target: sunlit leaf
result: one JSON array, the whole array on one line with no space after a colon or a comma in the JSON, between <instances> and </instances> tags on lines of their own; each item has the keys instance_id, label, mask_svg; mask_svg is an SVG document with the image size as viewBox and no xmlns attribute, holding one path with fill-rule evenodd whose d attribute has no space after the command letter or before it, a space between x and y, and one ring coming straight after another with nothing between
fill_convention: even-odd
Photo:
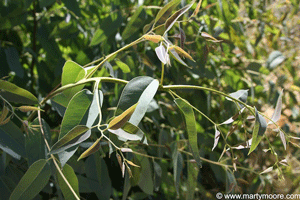
<instances>
[{"instance_id":1,"label":"sunlit leaf","mask_svg":"<svg viewBox=\"0 0 300 200\"><path fill-rule=\"evenodd\" d=\"M188 132L188 138L194 158L199 166L201 167L202 166L199 153L198 147L197 136L196 123L193 109L191 105L185 100L178 98L174 100L176 101L175 102L182 112L184 116L186 124L187 134Z\"/></svg>"},{"instance_id":2,"label":"sunlit leaf","mask_svg":"<svg viewBox=\"0 0 300 200\"><path fill-rule=\"evenodd\" d=\"M0 81L0 95L7 100L11 102L27 104L37 104L38 102L37 98L31 93L28 91L19 87L14 84L7 81L1 80Z\"/></svg>"},{"instance_id":3,"label":"sunlit leaf","mask_svg":"<svg viewBox=\"0 0 300 200\"><path fill-rule=\"evenodd\" d=\"M274 122L276 123L279 119L280 119L282 107L282 98L283 92L282 90L278 98L276 105L275 110L271 118L271 120L267 123L270 124Z\"/></svg>"},{"instance_id":4,"label":"sunlit leaf","mask_svg":"<svg viewBox=\"0 0 300 200\"><path fill-rule=\"evenodd\" d=\"M183 61L175 50L174 47L173 49L169 49L170 54L171 52L172 57L176 58L174 59L176 60L182 64L183 65L190 68L187 64Z\"/></svg>"},{"instance_id":5,"label":"sunlit leaf","mask_svg":"<svg viewBox=\"0 0 300 200\"><path fill-rule=\"evenodd\" d=\"M195 61L188 53L178 46L173 46L169 48L174 48L176 52L180 55L182 55L182 56L191 60L195 62Z\"/></svg>"},{"instance_id":6,"label":"sunlit leaf","mask_svg":"<svg viewBox=\"0 0 300 200\"><path fill-rule=\"evenodd\" d=\"M108 125L108 129L115 130L121 128L129 119L135 110L138 104L137 102L136 104L135 104L129 108L120 115L116 117L111 121L110 122Z\"/></svg>"},{"instance_id":7,"label":"sunlit leaf","mask_svg":"<svg viewBox=\"0 0 300 200\"><path fill-rule=\"evenodd\" d=\"M32 164L26 172L12 193L10 197L10 200L14 200L21 199L19 200L28 199L33 199L48 183L51 173L50 166L47 162L47 160L41 159Z\"/></svg>"},{"instance_id":8,"label":"sunlit leaf","mask_svg":"<svg viewBox=\"0 0 300 200\"><path fill-rule=\"evenodd\" d=\"M199 1L193 14L195 17L197 15L200 9L202 2L202 0L199 0Z\"/></svg>"},{"instance_id":9,"label":"sunlit leaf","mask_svg":"<svg viewBox=\"0 0 300 200\"><path fill-rule=\"evenodd\" d=\"M141 24L142 24L144 19L144 15L145 11L143 6L141 6L137 9L136 9L133 15L134 16L131 16L130 20L127 24L123 32L122 31L122 36L123 40L125 40L131 36L140 29L141 29Z\"/></svg>"},{"instance_id":10,"label":"sunlit leaf","mask_svg":"<svg viewBox=\"0 0 300 200\"><path fill-rule=\"evenodd\" d=\"M118 59L115 59L115 61L117 65L123 72L124 73L129 73L131 71L128 65Z\"/></svg>"},{"instance_id":11,"label":"sunlit leaf","mask_svg":"<svg viewBox=\"0 0 300 200\"><path fill-rule=\"evenodd\" d=\"M191 8L194 2L193 0L191 4L187 5L181 9L177 11L170 17L166 20L165 24L165 28L166 28L165 32L167 32L171 29L174 24L179 18L180 17Z\"/></svg>"},{"instance_id":12,"label":"sunlit leaf","mask_svg":"<svg viewBox=\"0 0 300 200\"><path fill-rule=\"evenodd\" d=\"M171 1L167 4L158 12L156 16L154 24L159 25L165 23L165 22L171 13L174 8L180 3L180 0L173 0Z\"/></svg>"}]
</instances>

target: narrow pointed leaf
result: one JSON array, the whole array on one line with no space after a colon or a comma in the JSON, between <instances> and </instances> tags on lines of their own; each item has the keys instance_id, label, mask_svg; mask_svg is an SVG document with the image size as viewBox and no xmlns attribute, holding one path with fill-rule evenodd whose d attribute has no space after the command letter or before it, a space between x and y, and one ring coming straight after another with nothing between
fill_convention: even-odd
<instances>
[{"instance_id":1,"label":"narrow pointed leaf","mask_svg":"<svg viewBox=\"0 0 300 200\"><path fill-rule=\"evenodd\" d=\"M194 0L191 4L187 5L181 9L177 11L170 17L169 17L165 23L165 28L166 28L165 32L167 32L171 29L174 24L179 18L180 17L191 8L194 2Z\"/></svg>"},{"instance_id":2,"label":"narrow pointed leaf","mask_svg":"<svg viewBox=\"0 0 300 200\"><path fill-rule=\"evenodd\" d=\"M279 131L279 135L282 142L285 150L286 150L286 141L284 133L281 131Z\"/></svg>"},{"instance_id":3,"label":"narrow pointed leaf","mask_svg":"<svg viewBox=\"0 0 300 200\"><path fill-rule=\"evenodd\" d=\"M208 39L211 39L212 42L222 42L222 40L218 40L209 34L205 32L203 32L202 31L201 36Z\"/></svg>"},{"instance_id":4,"label":"narrow pointed leaf","mask_svg":"<svg viewBox=\"0 0 300 200\"><path fill-rule=\"evenodd\" d=\"M110 122L108 125L108 129L115 130L121 128L129 119L135 110L138 104L137 102L136 104L135 104L129 108L120 115L116 117L111 121Z\"/></svg>"},{"instance_id":5,"label":"narrow pointed leaf","mask_svg":"<svg viewBox=\"0 0 300 200\"><path fill-rule=\"evenodd\" d=\"M185 33L183 29L179 28L180 34L180 47L183 48L184 46L184 42L185 44L186 37Z\"/></svg>"},{"instance_id":6,"label":"narrow pointed leaf","mask_svg":"<svg viewBox=\"0 0 300 200\"><path fill-rule=\"evenodd\" d=\"M262 138L262 136L266 130L267 124L264 118L258 113L256 107L255 109L255 115L256 113L255 119L255 123L252 135L252 141L250 149L248 155L253 151L255 150Z\"/></svg>"},{"instance_id":7,"label":"narrow pointed leaf","mask_svg":"<svg viewBox=\"0 0 300 200\"><path fill-rule=\"evenodd\" d=\"M92 146L89 147L86 151L81 154L77 161L78 161L96 152L100 149L100 141L101 140L97 139Z\"/></svg>"},{"instance_id":8,"label":"narrow pointed leaf","mask_svg":"<svg viewBox=\"0 0 300 200\"><path fill-rule=\"evenodd\" d=\"M180 47L178 46L173 46L173 47L178 54L195 62L195 60L185 51Z\"/></svg>"},{"instance_id":9,"label":"narrow pointed leaf","mask_svg":"<svg viewBox=\"0 0 300 200\"><path fill-rule=\"evenodd\" d=\"M1 80L0 81L0 95L6 99L7 100L11 102L27 104L37 104L38 102L37 98L34 95L28 91L19 87L14 84L7 81Z\"/></svg>"},{"instance_id":10,"label":"narrow pointed leaf","mask_svg":"<svg viewBox=\"0 0 300 200\"><path fill-rule=\"evenodd\" d=\"M2 110L2 112L0 118L0 124L5 120L9 112L9 110L7 106L5 104Z\"/></svg>"},{"instance_id":11,"label":"narrow pointed leaf","mask_svg":"<svg viewBox=\"0 0 300 200\"><path fill-rule=\"evenodd\" d=\"M169 49L169 51L171 54L173 58L176 58L174 59L183 65L190 68L187 64L183 61L175 50L176 49Z\"/></svg>"},{"instance_id":12,"label":"narrow pointed leaf","mask_svg":"<svg viewBox=\"0 0 300 200\"><path fill-rule=\"evenodd\" d=\"M77 195L78 198L79 196L79 190L78 179L73 169L70 165L66 164L63 168L62 171L65 177ZM73 200L73 199L75 200L77 199L71 191L69 187L66 183L65 181L60 174L60 173L57 172L57 178L59 186L64 196L64 199Z\"/></svg>"},{"instance_id":13,"label":"narrow pointed leaf","mask_svg":"<svg viewBox=\"0 0 300 200\"><path fill-rule=\"evenodd\" d=\"M132 162L128 160L126 162L130 165L136 167L140 167L140 166L135 164Z\"/></svg>"},{"instance_id":14,"label":"narrow pointed leaf","mask_svg":"<svg viewBox=\"0 0 300 200\"><path fill-rule=\"evenodd\" d=\"M270 167L266 169L262 172L260 174L268 173L272 171L273 170L273 166Z\"/></svg>"},{"instance_id":15,"label":"narrow pointed leaf","mask_svg":"<svg viewBox=\"0 0 300 200\"><path fill-rule=\"evenodd\" d=\"M187 195L186 199L188 200L192 200L196 199L194 197L195 189L197 185L197 179L199 171L199 168L194 164L196 163L188 162L187 161L188 179L188 186ZM188 157L190 157L189 155Z\"/></svg>"},{"instance_id":16,"label":"narrow pointed leaf","mask_svg":"<svg viewBox=\"0 0 300 200\"><path fill-rule=\"evenodd\" d=\"M180 0L172 0L161 9L156 16L155 20L155 24L158 25L165 23L165 22L171 13L174 8L180 3Z\"/></svg>"},{"instance_id":17,"label":"narrow pointed leaf","mask_svg":"<svg viewBox=\"0 0 300 200\"><path fill-rule=\"evenodd\" d=\"M85 133L91 129L83 125L79 125L77 126L76 126L72 129L65 135L56 142L51 149L50 153L52 154L61 152L62 151L73 146L82 142L88 138ZM90 134L89 132L88 137Z\"/></svg>"},{"instance_id":18,"label":"narrow pointed leaf","mask_svg":"<svg viewBox=\"0 0 300 200\"><path fill-rule=\"evenodd\" d=\"M233 93L230 93L229 95L234 98L237 99L238 99L243 102L246 102L247 100L248 94L248 90L239 90ZM233 101L233 100L227 97L226 98L227 100L232 101Z\"/></svg>"},{"instance_id":19,"label":"narrow pointed leaf","mask_svg":"<svg viewBox=\"0 0 300 200\"><path fill-rule=\"evenodd\" d=\"M201 167L202 166L199 153L198 147L197 136L196 123L193 109L191 105L185 100L178 98L174 100L176 101L175 102L179 108L182 112L184 116L186 124L186 127L188 135L189 138L188 138L194 158L199 166Z\"/></svg>"},{"instance_id":20,"label":"narrow pointed leaf","mask_svg":"<svg viewBox=\"0 0 300 200\"><path fill-rule=\"evenodd\" d=\"M181 154L178 150L177 144L178 143L174 142L171 147L172 153L173 168L174 180L176 191L179 196L179 185L181 174L183 167L183 159Z\"/></svg>"},{"instance_id":21,"label":"narrow pointed leaf","mask_svg":"<svg viewBox=\"0 0 300 200\"><path fill-rule=\"evenodd\" d=\"M217 126L215 126L215 131L214 144L212 150L213 151L217 145L220 137L220 133L218 129L217 130Z\"/></svg>"},{"instance_id":22,"label":"narrow pointed leaf","mask_svg":"<svg viewBox=\"0 0 300 200\"><path fill-rule=\"evenodd\" d=\"M198 4L197 5L193 15L195 15L195 17L198 13L200 9L202 2L202 0L199 0Z\"/></svg>"},{"instance_id":23,"label":"narrow pointed leaf","mask_svg":"<svg viewBox=\"0 0 300 200\"><path fill-rule=\"evenodd\" d=\"M41 159L32 164L26 172L12 193L10 197L10 200L14 200L21 199L19 200L28 199L33 199L48 183L51 173L50 166L45 159Z\"/></svg>"},{"instance_id":24,"label":"narrow pointed leaf","mask_svg":"<svg viewBox=\"0 0 300 200\"><path fill-rule=\"evenodd\" d=\"M274 122L276 122L280 119L282 107L282 98L283 92L282 90L278 98L276 105L275 110L271 118L272 121L269 121L268 124L270 124Z\"/></svg>"}]
</instances>

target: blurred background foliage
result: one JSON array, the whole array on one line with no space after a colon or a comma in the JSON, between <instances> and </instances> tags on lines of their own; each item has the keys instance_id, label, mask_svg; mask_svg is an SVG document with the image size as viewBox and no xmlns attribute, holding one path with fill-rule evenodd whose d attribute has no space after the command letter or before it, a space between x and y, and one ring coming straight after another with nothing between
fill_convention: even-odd
<instances>
[{"instance_id":1,"label":"blurred background foliage","mask_svg":"<svg viewBox=\"0 0 300 200\"><path fill-rule=\"evenodd\" d=\"M217 0L204 0L199 13L188 22L177 23L168 33L169 39L175 44L179 45L193 57L196 62L186 61L190 69L171 59L171 66L166 68L164 84L185 84L203 86L229 93L242 89L249 89L248 104L255 106L269 117L272 115L279 93L283 89L283 109L279 124L289 135L299 137L300 133L299 125L300 59L300 3L296 0ZM93 0L0 0L0 77L13 83L33 93L40 100L60 84L63 64L68 60L72 60L83 66L115 51L142 36L144 27L154 19L158 11L168 1L156 0L123 1ZM161 159L150 158L145 160L136 155L135 160L137 164L150 167L142 169L149 176L144 178L145 183L139 184L139 177L132 178L128 198L133 199L169 199L174 198L185 199L189 194L187 167L194 167L194 177L197 181L194 199L214 199L217 192L231 192L233 185L236 192L247 193L300 193L300 184L299 142L287 136L287 150L285 150L278 135L269 128L266 133L280 160L286 159L286 163L266 174L257 174L275 164L275 157L270 153L268 144L264 139L256 150L249 155L246 149L229 151L222 157L222 163L233 165L232 160L235 160L235 164L248 170L239 169L234 172L208 162L203 162L203 167L199 169L192 163L185 162L192 158L182 152L182 170L179 175L173 174L172 150L175 139L179 145L185 146L187 136L184 130L184 121L175 105L166 93L158 92L151 109L147 114L141 126L147 136L149 146L135 145L135 150ZM82 199L105 198L88 183L88 178L94 176L95 168L101 168L105 181L112 181L111 198L120 200L126 190L119 165L115 154L108 158L107 148L103 146L103 151L77 163L78 153L68 163L73 169L79 181L79 191ZM161 64L154 51L157 44L150 42L143 42L119 54L116 58L127 64L131 70L121 69L117 62L112 61L97 72L95 76L111 76L129 81L136 76L148 76L159 79L161 74ZM177 93L217 123L222 123L237 112L232 102L227 101L222 97L207 92L185 90ZM0 199L6 199L31 164L30 158L15 159L1 151L0 184L6 189ZM201 156L212 161L218 161L224 147L224 140L220 139L217 149L212 151L215 130L211 123L196 113L198 138ZM112 117L114 109L117 105L123 86L103 82L104 103L102 109L104 121ZM224 133L232 132L225 142L235 147L249 139L245 133L252 126L242 127L240 122L233 126L225 125L221 127ZM44 108L43 118L50 126L52 144L56 142L62 117L51 106L49 101ZM50 179L49 183L35 199L63 198L55 179ZM215 43L201 36L201 32L205 32L223 42ZM191 15L196 7L195 3L182 19L187 19L187 15ZM180 35L183 31L186 38L184 44L180 44ZM180 180L178 194L173 180ZM183 0L177 9L191 2ZM19 112L21 118L26 119L26 114ZM104 159L105 163L97 158L101 155Z\"/></svg>"}]
</instances>

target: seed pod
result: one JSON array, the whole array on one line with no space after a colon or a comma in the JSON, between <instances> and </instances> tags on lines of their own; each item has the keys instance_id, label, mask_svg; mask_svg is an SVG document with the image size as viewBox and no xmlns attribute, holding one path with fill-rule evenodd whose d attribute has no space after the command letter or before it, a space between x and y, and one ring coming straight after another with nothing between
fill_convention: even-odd
<instances>
[{"instance_id":1,"label":"seed pod","mask_svg":"<svg viewBox=\"0 0 300 200\"><path fill-rule=\"evenodd\" d=\"M160 35L144 35L144 39L151 41L155 43L157 43L161 41L162 41L162 36Z\"/></svg>"}]
</instances>

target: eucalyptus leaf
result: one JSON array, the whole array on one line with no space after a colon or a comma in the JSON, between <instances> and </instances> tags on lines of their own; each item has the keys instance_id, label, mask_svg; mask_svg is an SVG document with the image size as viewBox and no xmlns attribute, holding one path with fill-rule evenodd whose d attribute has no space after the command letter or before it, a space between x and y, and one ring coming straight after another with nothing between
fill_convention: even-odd
<instances>
[{"instance_id":1,"label":"eucalyptus leaf","mask_svg":"<svg viewBox=\"0 0 300 200\"><path fill-rule=\"evenodd\" d=\"M274 122L276 123L279 119L280 119L282 107L282 98L283 92L282 90L278 98L276 105L275 110L271 118L271 120L267 123L270 124Z\"/></svg>"},{"instance_id":2,"label":"eucalyptus leaf","mask_svg":"<svg viewBox=\"0 0 300 200\"><path fill-rule=\"evenodd\" d=\"M196 123L193 109L192 107L187 101L180 98L176 98L175 101L175 102L183 114L183 115L185 119L189 142L194 158L199 166L201 167L202 166L199 153L198 147L197 136Z\"/></svg>"},{"instance_id":3,"label":"eucalyptus leaf","mask_svg":"<svg viewBox=\"0 0 300 200\"><path fill-rule=\"evenodd\" d=\"M79 193L79 188L78 179L73 169L70 165L67 164L63 167L62 172L72 188L74 190L78 197L80 196ZM77 199L71 191L69 187L58 171L57 172L56 174L59 186L60 187L65 199L71 200L73 199Z\"/></svg>"},{"instance_id":4,"label":"eucalyptus leaf","mask_svg":"<svg viewBox=\"0 0 300 200\"><path fill-rule=\"evenodd\" d=\"M28 199L32 199L45 187L49 180L51 173L50 166L47 162L47 160L41 159L32 164L26 172L12 193L10 197L10 200L14 200L21 199L19 200Z\"/></svg>"},{"instance_id":5,"label":"eucalyptus leaf","mask_svg":"<svg viewBox=\"0 0 300 200\"><path fill-rule=\"evenodd\" d=\"M26 104L37 104L38 102L37 98L31 93L28 91L19 87L14 84L7 81L1 80L0 81L0 95L7 100L11 102Z\"/></svg>"},{"instance_id":6,"label":"eucalyptus leaf","mask_svg":"<svg viewBox=\"0 0 300 200\"><path fill-rule=\"evenodd\" d=\"M261 116L258 112L256 108L255 109L255 115L256 113L255 120L255 124L253 130L252 137L252 141L250 149L248 155L253 151L255 150L262 138L262 135L265 133L267 125L266 121L263 116Z\"/></svg>"}]
</instances>

